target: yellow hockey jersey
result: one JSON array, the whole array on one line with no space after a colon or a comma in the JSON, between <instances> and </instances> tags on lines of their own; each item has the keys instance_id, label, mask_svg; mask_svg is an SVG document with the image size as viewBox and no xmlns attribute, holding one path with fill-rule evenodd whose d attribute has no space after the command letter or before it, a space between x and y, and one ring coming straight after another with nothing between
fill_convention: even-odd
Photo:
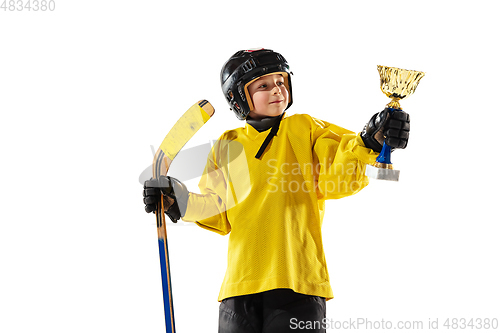
<instances>
[{"instance_id":1,"label":"yellow hockey jersey","mask_svg":"<svg viewBox=\"0 0 500 333\"><path fill-rule=\"evenodd\" d=\"M333 298L323 247L321 229L326 199L336 199L355 194L368 184L368 179L364 176L366 164L374 162L378 154L364 146L360 136L343 128L304 114L296 114L282 119L278 133L273 138L260 159L254 157L271 129L260 133L247 123L245 127L227 131L221 136L212 149L199 185L201 194L190 193L186 212L182 220L195 222L201 227L224 235L229 234L227 271L219 295L219 301L234 296L256 293L279 288L289 288L299 293L324 297L328 299Z\"/></svg>"}]
</instances>

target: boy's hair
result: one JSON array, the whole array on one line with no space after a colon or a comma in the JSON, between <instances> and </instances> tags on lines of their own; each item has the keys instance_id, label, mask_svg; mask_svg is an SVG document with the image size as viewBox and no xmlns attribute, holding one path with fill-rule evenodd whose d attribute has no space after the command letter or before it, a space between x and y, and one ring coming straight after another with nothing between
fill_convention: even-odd
<instances>
[{"instance_id":1,"label":"boy's hair","mask_svg":"<svg viewBox=\"0 0 500 333\"><path fill-rule=\"evenodd\" d=\"M230 107L236 115L238 119L245 120L254 107L248 94L247 87L249 83L262 76L273 73L279 73L283 75L285 79L285 85L289 94L289 101L285 110L289 108L292 104L292 92L291 77L292 73L286 60L282 55L269 49L261 49L257 50L243 50L237 52L223 65L220 76L223 93Z\"/></svg>"}]
</instances>

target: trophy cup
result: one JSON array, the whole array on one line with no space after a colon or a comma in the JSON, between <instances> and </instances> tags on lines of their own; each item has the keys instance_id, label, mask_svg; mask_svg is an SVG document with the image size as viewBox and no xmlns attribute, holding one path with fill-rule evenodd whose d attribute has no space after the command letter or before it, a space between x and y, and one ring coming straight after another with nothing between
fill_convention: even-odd
<instances>
[{"instance_id":1,"label":"trophy cup","mask_svg":"<svg viewBox=\"0 0 500 333\"><path fill-rule=\"evenodd\" d=\"M381 89L385 95L393 100L385 106L389 109L389 113L398 112L402 111L399 101L413 94L417 87L420 80L424 77L425 73L423 72L402 69L393 67L377 66L380 76L380 85ZM372 165L367 165L365 175L371 178L385 180L398 181L400 171L393 169L391 161L391 147L384 142L382 149L374 164Z\"/></svg>"}]
</instances>

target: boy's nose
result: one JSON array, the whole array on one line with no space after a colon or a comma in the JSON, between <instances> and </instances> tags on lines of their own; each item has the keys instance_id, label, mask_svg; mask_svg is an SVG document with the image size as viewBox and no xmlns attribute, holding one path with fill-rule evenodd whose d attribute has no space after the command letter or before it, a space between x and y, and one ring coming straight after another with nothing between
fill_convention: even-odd
<instances>
[{"instance_id":1,"label":"boy's nose","mask_svg":"<svg viewBox=\"0 0 500 333\"><path fill-rule=\"evenodd\" d=\"M281 91L279 86L277 85L276 84L273 88L273 93L276 94L281 94Z\"/></svg>"}]
</instances>

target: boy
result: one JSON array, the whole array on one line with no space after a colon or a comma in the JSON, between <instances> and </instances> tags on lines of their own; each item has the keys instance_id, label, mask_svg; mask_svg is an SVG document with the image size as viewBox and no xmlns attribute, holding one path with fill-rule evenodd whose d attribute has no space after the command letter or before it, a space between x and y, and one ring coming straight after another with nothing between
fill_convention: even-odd
<instances>
[{"instance_id":1,"label":"boy","mask_svg":"<svg viewBox=\"0 0 500 333\"><path fill-rule=\"evenodd\" d=\"M357 193L369 183L364 175L366 164L374 162L385 138L393 148L406 148L409 131L409 117L405 112L398 113L396 120L385 110L373 116L360 135L304 114L285 117L285 111L293 104L291 74L286 58L270 49L238 51L224 65L221 72L222 90L231 108L239 119L247 121L245 127L225 132L213 147L199 185L202 194L190 193L180 181L168 176L145 182L144 200L147 213L154 210L162 192L165 196L164 203L170 219L196 222L201 227L224 235L229 234L227 270L220 293L219 332L225 333L262 332L295 332L297 327L294 323L307 322L318 323L310 332L326 332L320 324L326 315L326 300L333 298L322 245L321 228L326 199L337 199Z\"/></svg>"}]
</instances>

